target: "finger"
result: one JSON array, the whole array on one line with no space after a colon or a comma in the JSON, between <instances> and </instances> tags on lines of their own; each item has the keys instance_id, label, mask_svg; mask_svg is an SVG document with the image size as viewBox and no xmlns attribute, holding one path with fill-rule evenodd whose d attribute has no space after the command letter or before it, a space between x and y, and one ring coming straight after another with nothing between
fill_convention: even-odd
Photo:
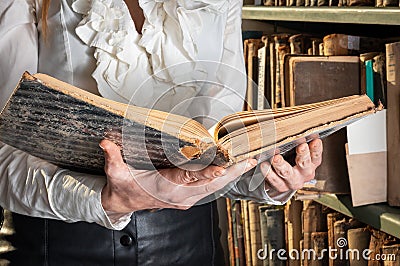
<instances>
[{"instance_id":1,"label":"finger","mask_svg":"<svg viewBox=\"0 0 400 266\"><path fill-rule=\"evenodd\" d=\"M316 139L312 141L311 141L308 146L309 146L311 161L315 166L319 166L321 164L322 160L323 147L322 140L320 139Z\"/></svg>"},{"instance_id":2,"label":"finger","mask_svg":"<svg viewBox=\"0 0 400 266\"><path fill-rule=\"evenodd\" d=\"M257 165L257 160L253 159L248 159L241 162L235 164L225 169L224 175L218 177L213 179L205 179L194 182L187 185L193 187L200 186L203 194L210 194L220 189L221 189L229 183L233 181L244 173L248 171Z\"/></svg>"},{"instance_id":3,"label":"finger","mask_svg":"<svg viewBox=\"0 0 400 266\"><path fill-rule=\"evenodd\" d=\"M275 155L272 159L272 165L276 174L282 178L286 179L292 176L293 174L293 169L291 165L286 161L284 159L281 155Z\"/></svg>"},{"instance_id":4,"label":"finger","mask_svg":"<svg viewBox=\"0 0 400 266\"><path fill-rule=\"evenodd\" d=\"M119 169L124 169L126 165L125 164L122 157L121 152L119 148L116 144L111 141L107 140L102 140L99 145L103 150L104 151L105 163L105 171L107 174L111 174L113 172L118 170Z\"/></svg>"},{"instance_id":5,"label":"finger","mask_svg":"<svg viewBox=\"0 0 400 266\"><path fill-rule=\"evenodd\" d=\"M296 147L296 156L295 160L296 164L299 168L300 169L307 169L311 167L315 167L312 165L309 147L306 143L304 143Z\"/></svg>"},{"instance_id":6,"label":"finger","mask_svg":"<svg viewBox=\"0 0 400 266\"><path fill-rule=\"evenodd\" d=\"M279 192L284 192L288 190L289 190L289 188L285 181L279 176L277 174L272 168L271 164L269 162L265 161L266 162L261 163L260 167L266 181L272 188Z\"/></svg>"},{"instance_id":7,"label":"finger","mask_svg":"<svg viewBox=\"0 0 400 266\"><path fill-rule=\"evenodd\" d=\"M220 166L217 166L211 165L199 171L188 171L188 175L197 179L198 180L211 179L215 178L220 177L227 174L227 170L224 168Z\"/></svg>"}]
</instances>

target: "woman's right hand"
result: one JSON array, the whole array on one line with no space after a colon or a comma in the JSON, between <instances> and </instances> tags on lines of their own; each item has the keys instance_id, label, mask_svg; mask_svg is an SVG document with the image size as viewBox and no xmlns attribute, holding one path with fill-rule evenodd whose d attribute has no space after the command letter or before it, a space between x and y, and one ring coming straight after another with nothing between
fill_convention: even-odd
<instances>
[{"instance_id":1,"label":"woman's right hand","mask_svg":"<svg viewBox=\"0 0 400 266\"><path fill-rule=\"evenodd\" d=\"M109 140L103 140L100 144L104 152L105 160L105 170L107 177L107 183L102 191L102 204L104 209L108 212L123 215L135 211L147 209L172 208L181 209L188 209L202 199L211 194L223 188L242 174L248 171L257 164L257 160L253 159L249 159L234 165L226 169L218 166L210 166L198 171L190 171L177 168L154 170L136 170L124 163L119 147Z\"/></svg>"}]
</instances>

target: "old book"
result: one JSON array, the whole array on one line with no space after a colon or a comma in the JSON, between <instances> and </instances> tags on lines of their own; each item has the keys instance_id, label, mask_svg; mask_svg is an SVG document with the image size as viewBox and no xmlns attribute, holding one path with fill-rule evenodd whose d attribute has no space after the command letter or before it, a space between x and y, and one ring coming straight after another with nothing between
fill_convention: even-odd
<instances>
[{"instance_id":1,"label":"old book","mask_svg":"<svg viewBox=\"0 0 400 266\"><path fill-rule=\"evenodd\" d=\"M309 200L304 202L303 210L302 212L303 226L302 230L303 234L303 241L304 239L303 247L306 251L312 249L312 240L311 236L313 232L322 232L327 231L326 217L323 213L322 209L322 205L314 201ZM307 266L311 265L311 260L307 257L303 257L303 266Z\"/></svg>"},{"instance_id":2,"label":"old book","mask_svg":"<svg viewBox=\"0 0 400 266\"><path fill-rule=\"evenodd\" d=\"M251 239L250 234L249 218L248 205L249 201L247 200L241 200L242 215L243 219L244 231L244 244L246 264L248 266L252 265Z\"/></svg>"},{"instance_id":3,"label":"old book","mask_svg":"<svg viewBox=\"0 0 400 266\"><path fill-rule=\"evenodd\" d=\"M275 74L275 99L276 107L285 107L285 102L283 88L282 84L283 76L282 74L283 70L283 61L285 54L290 53L290 49L289 40L290 34L280 34L274 36L275 66L274 72Z\"/></svg>"},{"instance_id":4,"label":"old book","mask_svg":"<svg viewBox=\"0 0 400 266\"><path fill-rule=\"evenodd\" d=\"M387 90L386 69L386 56L384 53L380 53L374 57L373 58L373 67L374 87L375 103L381 102L383 106L387 106Z\"/></svg>"},{"instance_id":5,"label":"old book","mask_svg":"<svg viewBox=\"0 0 400 266\"><path fill-rule=\"evenodd\" d=\"M234 245L233 226L232 205L234 200L229 199L231 198L226 198L227 218L227 235L228 249L229 265L235 265L235 254Z\"/></svg>"},{"instance_id":6,"label":"old book","mask_svg":"<svg viewBox=\"0 0 400 266\"><path fill-rule=\"evenodd\" d=\"M387 151L388 173L388 203L392 206L400 206L400 190L398 189L400 185L400 180L399 176L400 170L400 164L398 163L400 160L400 85L400 42L396 42L394 43L386 44L386 60L387 82Z\"/></svg>"},{"instance_id":7,"label":"old book","mask_svg":"<svg viewBox=\"0 0 400 266\"><path fill-rule=\"evenodd\" d=\"M370 238L370 232L366 227L362 227L360 228L348 229L347 234L348 246L349 250L354 250L355 252L349 254L348 258L349 262L349 266L364 266L368 264L368 262L364 257L362 253L363 251L368 249L369 248Z\"/></svg>"},{"instance_id":8,"label":"old book","mask_svg":"<svg viewBox=\"0 0 400 266\"><path fill-rule=\"evenodd\" d=\"M368 258L372 258L368 261L368 266L380 266L382 265L381 261L376 258L381 258L382 252L382 247L386 244L391 242L387 241L389 240L389 236L385 233L382 231L377 230L370 228L371 233L369 247L370 253Z\"/></svg>"},{"instance_id":9,"label":"old book","mask_svg":"<svg viewBox=\"0 0 400 266\"><path fill-rule=\"evenodd\" d=\"M301 215L303 207L303 201L292 199L285 204L285 216L286 232L287 250L300 250L300 241L302 238L302 226ZM300 259L289 259L288 262L288 266L300 266Z\"/></svg>"},{"instance_id":10,"label":"old book","mask_svg":"<svg viewBox=\"0 0 400 266\"><path fill-rule=\"evenodd\" d=\"M267 242L268 251L271 253L268 256L269 266L282 266L286 265L286 261L279 258L278 255L278 250L285 250L285 231L284 214L284 210L280 208L276 209L269 209L265 211L266 218L268 243ZM276 252L272 252L273 249Z\"/></svg>"},{"instance_id":11,"label":"old book","mask_svg":"<svg viewBox=\"0 0 400 266\"><path fill-rule=\"evenodd\" d=\"M384 51L384 40L377 38L360 36L341 34L330 34L323 37L324 49L324 55L328 56L337 55L360 55L358 54L374 51Z\"/></svg>"},{"instance_id":12,"label":"old book","mask_svg":"<svg viewBox=\"0 0 400 266\"><path fill-rule=\"evenodd\" d=\"M400 257L400 244L395 244L391 245L385 245L382 247L382 251L381 258L385 258L383 264L383 266L397 266L399 265Z\"/></svg>"},{"instance_id":13,"label":"old book","mask_svg":"<svg viewBox=\"0 0 400 266\"><path fill-rule=\"evenodd\" d=\"M263 2L264 6L275 6L275 0L264 0Z\"/></svg>"},{"instance_id":14,"label":"old book","mask_svg":"<svg viewBox=\"0 0 400 266\"><path fill-rule=\"evenodd\" d=\"M266 210L270 209L274 207L270 205L261 205L259 206L260 224L261 239L262 247L263 251L259 253L259 257L262 261L263 262L263 266L269 266L268 251L268 240L269 242L268 234Z\"/></svg>"},{"instance_id":15,"label":"old book","mask_svg":"<svg viewBox=\"0 0 400 266\"><path fill-rule=\"evenodd\" d=\"M349 0L348 5L351 6L374 6L375 4L375 0Z\"/></svg>"},{"instance_id":16,"label":"old book","mask_svg":"<svg viewBox=\"0 0 400 266\"><path fill-rule=\"evenodd\" d=\"M335 222L344 218L344 215L340 213L336 212L332 212L334 213L328 213L327 216L327 220L328 240L328 247L332 247L332 249L335 245L334 228L334 224ZM333 257L331 255L329 258L329 266L335 266L335 261Z\"/></svg>"},{"instance_id":17,"label":"old book","mask_svg":"<svg viewBox=\"0 0 400 266\"><path fill-rule=\"evenodd\" d=\"M224 117L210 132L202 125L194 120L186 117L115 102L92 94L43 74L32 75L25 73L13 94L2 111L0 119L0 140L8 144L61 166L91 172L103 172L104 162L103 154L98 144L104 138L114 141L122 147L123 157L128 164L138 169L148 169L174 167L191 162L208 165L210 163L223 166L228 166L240 161L262 154L265 159L270 158L278 148L281 153L285 153L303 141L318 136L323 137L365 116L377 112L374 104L365 96L358 95L314 104L281 109L240 112Z\"/></svg>"},{"instance_id":18,"label":"old book","mask_svg":"<svg viewBox=\"0 0 400 266\"><path fill-rule=\"evenodd\" d=\"M328 265L328 259L329 255L326 254L326 252L329 248L328 243L328 233L326 232L312 232L311 235L311 249L315 251L315 255L316 257L311 259L309 265L312 266L324 266Z\"/></svg>"},{"instance_id":19,"label":"old book","mask_svg":"<svg viewBox=\"0 0 400 266\"><path fill-rule=\"evenodd\" d=\"M318 56L296 55L290 55L285 57L285 87L289 95L290 106L293 106L337 98L360 93L360 65L358 56ZM337 193L350 193L345 148L344 146L347 140L345 129L334 134L323 140L324 149L323 154L323 162L316 172L316 181L315 188L306 188L310 190Z\"/></svg>"},{"instance_id":20,"label":"old book","mask_svg":"<svg viewBox=\"0 0 400 266\"><path fill-rule=\"evenodd\" d=\"M258 254L258 250L262 249L261 233L260 222L259 209L260 203L259 203L252 201L248 201L249 226L250 234L250 247L251 245L252 266L262 266L263 264L262 260L259 259L257 255Z\"/></svg>"},{"instance_id":21,"label":"old book","mask_svg":"<svg viewBox=\"0 0 400 266\"><path fill-rule=\"evenodd\" d=\"M257 109L257 95L258 73L258 50L261 46L261 39L248 39L244 40L244 49L246 57L245 56L247 71L247 89L245 105L245 110Z\"/></svg>"},{"instance_id":22,"label":"old book","mask_svg":"<svg viewBox=\"0 0 400 266\"><path fill-rule=\"evenodd\" d=\"M347 262L345 256L340 256L340 254L345 254L348 249L347 243L347 223L348 223L346 218L344 218L344 219L336 221L334 224L333 232L334 238L334 249L336 249L339 256L335 256L337 257L333 259L333 265L336 266L347 266Z\"/></svg>"},{"instance_id":23,"label":"old book","mask_svg":"<svg viewBox=\"0 0 400 266\"><path fill-rule=\"evenodd\" d=\"M385 7L394 6L398 6L399 4L397 0L383 0L382 2L382 6Z\"/></svg>"},{"instance_id":24,"label":"old book","mask_svg":"<svg viewBox=\"0 0 400 266\"><path fill-rule=\"evenodd\" d=\"M236 226L237 246L237 251L238 265L240 266L244 266L246 262L245 260L244 243L244 228L242 216L241 207L241 201L237 199L236 204Z\"/></svg>"},{"instance_id":25,"label":"old book","mask_svg":"<svg viewBox=\"0 0 400 266\"><path fill-rule=\"evenodd\" d=\"M366 94L366 68L365 61L373 59L377 54L378 56L379 52L367 52L369 53L364 53L359 55L360 59L360 90L361 94Z\"/></svg>"},{"instance_id":26,"label":"old book","mask_svg":"<svg viewBox=\"0 0 400 266\"><path fill-rule=\"evenodd\" d=\"M258 49L258 73L257 106L256 110L260 110L270 108L269 104L271 99L270 74L269 42L270 42L268 36L265 35L261 37L262 47Z\"/></svg>"}]
</instances>

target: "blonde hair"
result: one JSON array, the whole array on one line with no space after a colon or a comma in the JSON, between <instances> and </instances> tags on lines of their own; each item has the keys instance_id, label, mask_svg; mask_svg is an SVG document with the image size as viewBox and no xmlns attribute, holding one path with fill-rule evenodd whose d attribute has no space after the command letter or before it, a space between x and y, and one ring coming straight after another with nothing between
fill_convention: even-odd
<instances>
[{"instance_id":1,"label":"blonde hair","mask_svg":"<svg viewBox=\"0 0 400 266\"><path fill-rule=\"evenodd\" d=\"M47 36L48 29L47 20L48 12L51 0L43 0L42 5L41 20L42 18L42 29L43 37L46 38Z\"/></svg>"}]
</instances>

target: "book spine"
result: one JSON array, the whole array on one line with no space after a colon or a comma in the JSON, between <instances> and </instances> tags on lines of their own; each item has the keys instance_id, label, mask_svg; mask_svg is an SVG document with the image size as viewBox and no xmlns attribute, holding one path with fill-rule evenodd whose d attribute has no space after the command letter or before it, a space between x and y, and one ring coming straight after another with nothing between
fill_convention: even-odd
<instances>
[{"instance_id":1,"label":"book spine","mask_svg":"<svg viewBox=\"0 0 400 266\"><path fill-rule=\"evenodd\" d=\"M399 176L400 170L400 146L400 90L400 42L386 44L386 59L387 81L387 152L388 174L388 203L392 206L400 206L400 190L398 189L400 186L400 180Z\"/></svg>"},{"instance_id":2,"label":"book spine","mask_svg":"<svg viewBox=\"0 0 400 266\"><path fill-rule=\"evenodd\" d=\"M328 246L332 248L335 247L334 228L334 223L339 220L344 218L345 217L341 214L337 212L332 212L334 213L328 213L327 216L327 221L328 239ZM329 260L329 266L334 266L335 264L334 265L335 261L334 260L330 255Z\"/></svg>"},{"instance_id":3,"label":"book spine","mask_svg":"<svg viewBox=\"0 0 400 266\"><path fill-rule=\"evenodd\" d=\"M246 260L245 262L244 242L244 228L242 216L241 207L241 201L237 199L236 204L236 226L237 234L236 232L237 238L237 247L238 249L236 255L237 253L238 260L237 258L238 264L240 266L245 266Z\"/></svg>"},{"instance_id":4,"label":"book spine","mask_svg":"<svg viewBox=\"0 0 400 266\"><path fill-rule=\"evenodd\" d=\"M374 86L375 104L378 105L380 101L381 102L383 106L387 106L387 91L386 70L386 56L384 53L380 53L373 58L373 66L374 82Z\"/></svg>"},{"instance_id":5,"label":"book spine","mask_svg":"<svg viewBox=\"0 0 400 266\"><path fill-rule=\"evenodd\" d=\"M226 198L227 214L227 227L228 225L227 231L228 229L227 236L228 244L229 260L230 266L234 266L235 264L235 252L234 247L233 228L232 209L232 200L228 198Z\"/></svg>"},{"instance_id":6,"label":"book spine","mask_svg":"<svg viewBox=\"0 0 400 266\"><path fill-rule=\"evenodd\" d=\"M381 258L384 259L383 262L383 266L398 266L400 261L400 244L394 244L392 245L384 245L382 248L382 254Z\"/></svg>"},{"instance_id":7,"label":"book spine","mask_svg":"<svg viewBox=\"0 0 400 266\"><path fill-rule=\"evenodd\" d=\"M373 65L373 59L372 59L365 61L366 86L366 93L369 98L374 102L374 84Z\"/></svg>"},{"instance_id":8,"label":"book spine","mask_svg":"<svg viewBox=\"0 0 400 266\"><path fill-rule=\"evenodd\" d=\"M271 253L268 256L270 266L283 266L287 263L283 260L280 260L277 254L279 250L285 250L285 234L284 213L284 209L269 209L265 211L267 221L268 251Z\"/></svg>"},{"instance_id":9,"label":"book spine","mask_svg":"<svg viewBox=\"0 0 400 266\"><path fill-rule=\"evenodd\" d=\"M326 250L328 250L328 245L327 241L328 237L328 233L326 232L313 232L311 233L311 237L312 249L314 250L315 258L311 260L310 265L313 266L324 266L328 265L328 257L326 253Z\"/></svg>"},{"instance_id":10,"label":"book spine","mask_svg":"<svg viewBox=\"0 0 400 266\"><path fill-rule=\"evenodd\" d=\"M346 219L341 219L343 220L336 221L334 224L333 232L334 236L334 247L337 251L337 256L333 261L333 265L336 266L347 266L347 262L345 259L345 255L347 250L347 246L343 244L341 244L343 239L347 239L346 229L347 223Z\"/></svg>"},{"instance_id":11,"label":"book spine","mask_svg":"<svg viewBox=\"0 0 400 266\"><path fill-rule=\"evenodd\" d=\"M353 251L355 251L347 254L349 254L348 258L350 266L364 266L368 264L368 261L364 258L362 253L363 251L368 249L369 248L370 238L370 232L364 227L360 228L356 228L347 230L348 249Z\"/></svg>"},{"instance_id":12,"label":"book spine","mask_svg":"<svg viewBox=\"0 0 400 266\"><path fill-rule=\"evenodd\" d=\"M243 219L244 229L244 234L245 252L246 264L247 266L251 266L252 265L251 246L250 232L249 221L248 204L248 201L246 200L242 200L241 203Z\"/></svg>"},{"instance_id":13,"label":"book spine","mask_svg":"<svg viewBox=\"0 0 400 266\"><path fill-rule=\"evenodd\" d=\"M260 223L261 235L261 239L263 251L260 255L264 257L263 260L263 266L269 266L268 251L268 240L267 224L267 220L266 211L271 208L269 205L261 205L260 207L259 205Z\"/></svg>"},{"instance_id":14,"label":"book spine","mask_svg":"<svg viewBox=\"0 0 400 266\"><path fill-rule=\"evenodd\" d=\"M249 200L248 204L249 220L250 237L251 243L250 241L251 248L252 266L261 266L263 265L262 260L258 259L257 252L264 247L262 247L261 237L260 224L260 220L258 208L260 204Z\"/></svg>"},{"instance_id":15,"label":"book spine","mask_svg":"<svg viewBox=\"0 0 400 266\"><path fill-rule=\"evenodd\" d=\"M300 241L302 238L302 226L301 215L303 207L302 201L292 199L285 205L285 218L287 242L287 248L290 252L290 250L295 250L300 251ZM299 259L289 259L288 262L288 266L300 266L301 260Z\"/></svg>"}]
</instances>

